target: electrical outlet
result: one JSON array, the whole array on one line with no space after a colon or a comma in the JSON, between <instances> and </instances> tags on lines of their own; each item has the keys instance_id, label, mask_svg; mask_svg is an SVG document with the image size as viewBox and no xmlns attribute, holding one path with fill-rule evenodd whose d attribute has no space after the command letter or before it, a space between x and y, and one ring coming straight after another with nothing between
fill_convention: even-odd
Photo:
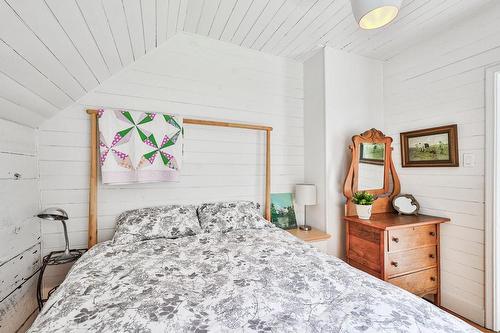
<instances>
[{"instance_id":1,"label":"electrical outlet","mask_svg":"<svg viewBox=\"0 0 500 333\"><path fill-rule=\"evenodd\" d=\"M474 154L470 153L464 153L463 156L463 167L467 167L471 168L474 167L475 163L475 158Z\"/></svg>"}]
</instances>

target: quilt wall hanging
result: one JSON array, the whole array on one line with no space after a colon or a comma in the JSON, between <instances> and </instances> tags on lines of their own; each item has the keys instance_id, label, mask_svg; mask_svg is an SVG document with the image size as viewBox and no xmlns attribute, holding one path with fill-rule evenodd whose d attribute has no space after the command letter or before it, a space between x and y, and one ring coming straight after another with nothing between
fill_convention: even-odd
<instances>
[{"instance_id":1,"label":"quilt wall hanging","mask_svg":"<svg viewBox=\"0 0 500 333\"><path fill-rule=\"evenodd\" d=\"M103 184L121 184L172 181L177 181L181 169L183 149L183 121L182 117L167 114L116 110L102 110L98 111L100 158L100 164Z\"/></svg>"}]
</instances>

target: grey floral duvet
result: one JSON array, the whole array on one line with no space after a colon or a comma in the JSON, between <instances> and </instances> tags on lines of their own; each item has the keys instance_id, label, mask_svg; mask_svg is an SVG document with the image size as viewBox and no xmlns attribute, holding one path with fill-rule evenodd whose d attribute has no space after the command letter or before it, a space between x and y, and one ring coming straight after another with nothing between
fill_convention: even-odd
<instances>
[{"instance_id":1,"label":"grey floral duvet","mask_svg":"<svg viewBox=\"0 0 500 333\"><path fill-rule=\"evenodd\" d=\"M323 254L280 229L268 228L207 233L173 239L148 240L125 244L101 243L91 249L74 266L64 282L45 305L29 332L233 332L479 332L470 326L423 300L400 289L352 268L337 258Z\"/></svg>"}]
</instances>

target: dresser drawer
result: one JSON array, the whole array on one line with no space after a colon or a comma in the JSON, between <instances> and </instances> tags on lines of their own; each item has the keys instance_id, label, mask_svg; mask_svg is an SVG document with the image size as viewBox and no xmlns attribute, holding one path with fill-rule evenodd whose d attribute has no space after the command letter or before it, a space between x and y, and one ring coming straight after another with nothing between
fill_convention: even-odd
<instances>
[{"instance_id":1,"label":"dresser drawer","mask_svg":"<svg viewBox=\"0 0 500 333\"><path fill-rule=\"evenodd\" d=\"M404 251L389 253L385 264L386 266L386 274L390 277L403 274L408 273L427 268L434 267L437 265L436 250L436 246L430 246L428 247L420 248Z\"/></svg>"},{"instance_id":2,"label":"dresser drawer","mask_svg":"<svg viewBox=\"0 0 500 333\"><path fill-rule=\"evenodd\" d=\"M347 259L354 261L372 271L378 272L379 276L382 266L381 260L380 245L381 239L379 231L371 227L357 224L349 224L349 229L347 253Z\"/></svg>"},{"instance_id":3,"label":"dresser drawer","mask_svg":"<svg viewBox=\"0 0 500 333\"><path fill-rule=\"evenodd\" d=\"M437 244L437 240L436 225L426 225L424 226L414 227L390 230L388 232L388 251L390 252L421 247L435 245Z\"/></svg>"},{"instance_id":4,"label":"dresser drawer","mask_svg":"<svg viewBox=\"0 0 500 333\"><path fill-rule=\"evenodd\" d=\"M394 278L388 280L390 283L417 295L422 296L433 291L437 290L438 286L438 278L437 268L430 269Z\"/></svg>"}]
</instances>

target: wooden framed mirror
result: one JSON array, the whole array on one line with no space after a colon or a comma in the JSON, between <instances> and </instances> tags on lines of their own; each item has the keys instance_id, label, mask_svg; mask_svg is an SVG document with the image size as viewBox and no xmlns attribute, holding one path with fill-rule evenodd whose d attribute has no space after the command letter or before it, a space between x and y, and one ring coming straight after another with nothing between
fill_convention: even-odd
<instances>
[{"instance_id":1,"label":"wooden framed mirror","mask_svg":"<svg viewBox=\"0 0 500 333\"><path fill-rule=\"evenodd\" d=\"M352 136L352 143L349 147L352 154L352 159L344 184L343 192L347 200L345 210L345 216L351 216L356 215L355 205L351 201L353 194L359 191L365 191L378 196L378 198L374 203L372 213L393 212L392 200L400 191L400 183L392 159L392 138L384 135L381 131L373 128L359 135Z\"/></svg>"}]
</instances>

